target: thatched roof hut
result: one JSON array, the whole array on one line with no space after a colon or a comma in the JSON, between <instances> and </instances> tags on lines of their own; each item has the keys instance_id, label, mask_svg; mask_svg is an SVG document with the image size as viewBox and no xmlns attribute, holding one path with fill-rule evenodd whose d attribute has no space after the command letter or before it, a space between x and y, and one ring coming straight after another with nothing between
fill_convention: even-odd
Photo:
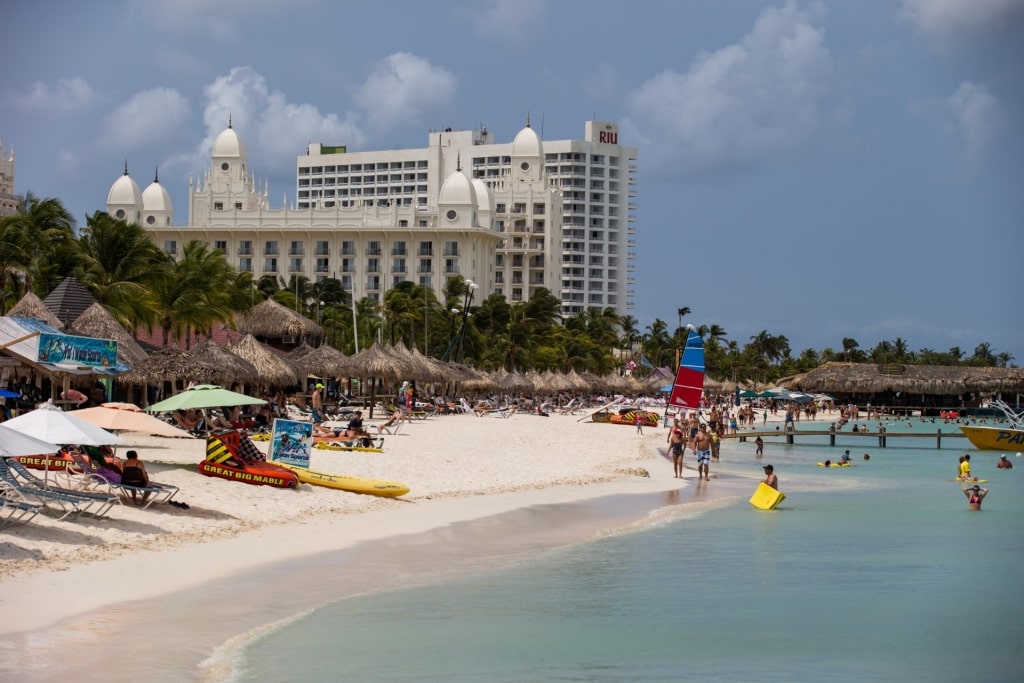
<instances>
[{"instance_id":1,"label":"thatched roof hut","mask_svg":"<svg viewBox=\"0 0 1024 683\"><path fill-rule=\"evenodd\" d=\"M58 330L63 328L64 324L44 303L38 296L31 292L28 292L5 314L12 317L34 318Z\"/></svg>"},{"instance_id":2,"label":"thatched roof hut","mask_svg":"<svg viewBox=\"0 0 1024 683\"><path fill-rule=\"evenodd\" d=\"M148 355L129 332L99 303L95 303L90 306L68 327L67 331L73 334L103 339L111 339L117 342L117 359L130 367L134 367L147 359Z\"/></svg>"},{"instance_id":3,"label":"thatched roof hut","mask_svg":"<svg viewBox=\"0 0 1024 683\"><path fill-rule=\"evenodd\" d=\"M887 392L901 392L911 394L939 396L957 395L967 393L1024 393L1024 369L983 367L880 364L829 362L797 378L792 382L798 390L809 392L877 394Z\"/></svg>"},{"instance_id":4,"label":"thatched roof hut","mask_svg":"<svg viewBox=\"0 0 1024 683\"><path fill-rule=\"evenodd\" d=\"M247 334L243 339L229 347L230 352L254 365L259 374L259 383L276 387L292 385L296 383L306 375L305 370L299 366L298 361L293 361L276 353L263 344L257 341L253 335Z\"/></svg>"},{"instance_id":5,"label":"thatched roof hut","mask_svg":"<svg viewBox=\"0 0 1024 683\"><path fill-rule=\"evenodd\" d=\"M271 340L280 340L284 343L297 343L303 340L320 340L324 335L321 327L301 314L282 305L272 298L268 298L239 317L238 331L243 334L251 334L256 337Z\"/></svg>"},{"instance_id":6,"label":"thatched roof hut","mask_svg":"<svg viewBox=\"0 0 1024 683\"><path fill-rule=\"evenodd\" d=\"M208 339L189 351L189 355L193 364L194 373L191 378L199 382L212 382L227 386L234 382L246 383L260 381L259 370L250 362L238 356L225 347Z\"/></svg>"},{"instance_id":7,"label":"thatched roof hut","mask_svg":"<svg viewBox=\"0 0 1024 683\"><path fill-rule=\"evenodd\" d=\"M155 351L140 363L133 365L131 370L116 377L119 383L147 385L158 385L165 381L174 382L181 380L191 379L193 375L193 368L189 354L178 347L169 346Z\"/></svg>"},{"instance_id":8,"label":"thatched roof hut","mask_svg":"<svg viewBox=\"0 0 1024 683\"><path fill-rule=\"evenodd\" d=\"M351 357L352 376L374 378L388 383L408 377L411 370L407 360L385 350L377 341L372 346Z\"/></svg>"},{"instance_id":9,"label":"thatched roof hut","mask_svg":"<svg viewBox=\"0 0 1024 683\"><path fill-rule=\"evenodd\" d=\"M300 355L296 362L303 367L306 373L318 377L338 378L351 376L355 369L352 363L352 358L344 355L341 351L327 344L325 344Z\"/></svg>"}]
</instances>

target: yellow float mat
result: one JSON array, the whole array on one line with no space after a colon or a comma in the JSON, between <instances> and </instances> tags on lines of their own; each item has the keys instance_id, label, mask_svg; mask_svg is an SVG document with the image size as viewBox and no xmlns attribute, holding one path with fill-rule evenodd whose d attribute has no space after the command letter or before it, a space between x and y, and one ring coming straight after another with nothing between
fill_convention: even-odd
<instances>
[{"instance_id":1,"label":"yellow float mat","mask_svg":"<svg viewBox=\"0 0 1024 683\"><path fill-rule=\"evenodd\" d=\"M849 462L845 463L837 462L833 462L827 465L823 462L818 462L816 466L823 467L850 467L853 465Z\"/></svg>"},{"instance_id":2,"label":"yellow float mat","mask_svg":"<svg viewBox=\"0 0 1024 683\"><path fill-rule=\"evenodd\" d=\"M365 447L366 446L353 445L359 442L314 442L313 447L319 449L342 451L351 451L364 452L383 453L382 440L381 441L381 446Z\"/></svg>"},{"instance_id":3,"label":"yellow float mat","mask_svg":"<svg viewBox=\"0 0 1024 683\"><path fill-rule=\"evenodd\" d=\"M274 461L276 464L295 472L298 476L300 482L362 494L373 495L383 497L397 497L407 494L410 490L406 485L396 482L353 477L345 475L315 471Z\"/></svg>"},{"instance_id":4,"label":"yellow float mat","mask_svg":"<svg viewBox=\"0 0 1024 683\"><path fill-rule=\"evenodd\" d=\"M959 483L971 485L975 484L988 483L988 480L980 479L955 479L951 481Z\"/></svg>"},{"instance_id":5,"label":"yellow float mat","mask_svg":"<svg viewBox=\"0 0 1024 683\"><path fill-rule=\"evenodd\" d=\"M770 487L761 481L758 487L749 501L754 506L760 509L767 510L773 509L786 498L785 494Z\"/></svg>"}]
</instances>

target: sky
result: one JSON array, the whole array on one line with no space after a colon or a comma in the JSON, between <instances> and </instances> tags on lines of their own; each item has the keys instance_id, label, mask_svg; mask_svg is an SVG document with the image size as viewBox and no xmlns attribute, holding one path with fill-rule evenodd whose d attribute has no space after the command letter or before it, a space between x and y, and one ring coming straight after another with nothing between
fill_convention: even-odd
<instances>
[{"instance_id":1,"label":"sky","mask_svg":"<svg viewBox=\"0 0 1024 683\"><path fill-rule=\"evenodd\" d=\"M659 317L675 329L679 307L691 308L683 323L720 325L741 347L761 331L786 336L795 357L806 348L840 350L848 337L865 349L901 337L911 350L960 348L968 357L983 342L1024 366L1024 324L1020 307L1024 268L1024 0L457 0L356 2L325 0L65 0L12 0L4 3L6 68L0 83L0 140L17 153L15 193L59 198L79 221L105 206L106 194L125 166L143 189L156 173L171 195L178 225L187 222L188 181L206 171L213 139L231 116L258 180L269 182L271 207L294 203L296 158L309 142L347 145L350 151L426 147L429 130L489 128L498 142L510 142L529 118L544 139L581 139L587 119L619 122L619 143L637 147L635 315L642 329Z\"/></svg>"}]
</instances>

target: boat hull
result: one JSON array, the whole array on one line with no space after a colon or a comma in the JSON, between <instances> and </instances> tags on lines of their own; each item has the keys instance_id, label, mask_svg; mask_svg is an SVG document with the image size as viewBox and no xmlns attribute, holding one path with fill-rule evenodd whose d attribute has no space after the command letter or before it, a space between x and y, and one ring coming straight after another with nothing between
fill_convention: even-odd
<instances>
[{"instance_id":1,"label":"boat hull","mask_svg":"<svg viewBox=\"0 0 1024 683\"><path fill-rule=\"evenodd\" d=\"M964 434L977 449L986 450L1017 451L1024 451L1024 430L1007 428L983 426L959 426Z\"/></svg>"}]
</instances>

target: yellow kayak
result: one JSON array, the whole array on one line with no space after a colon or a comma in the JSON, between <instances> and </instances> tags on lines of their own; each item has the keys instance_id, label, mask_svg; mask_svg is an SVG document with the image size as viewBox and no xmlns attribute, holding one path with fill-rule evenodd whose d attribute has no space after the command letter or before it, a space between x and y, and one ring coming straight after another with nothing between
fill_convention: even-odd
<instances>
[{"instance_id":1,"label":"yellow kayak","mask_svg":"<svg viewBox=\"0 0 1024 683\"><path fill-rule=\"evenodd\" d=\"M298 476L300 482L362 494L373 495L383 497L397 497L407 494L410 490L406 485L396 482L361 478L338 474L315 471L281 463L275 463L295 472Z\"/></svg>"},{"instance_id":2,"label":"yellow kayak","mask_svg":"<svg viewBox=\"0 0 1024 683\"><path fill-rule=\"evenodd\" d=\"M853 465L847 461L847 463L833 462L827 465L823 462L818 462L816 466L823 467L850 467Z\"/></svg>"}]
</instances>

